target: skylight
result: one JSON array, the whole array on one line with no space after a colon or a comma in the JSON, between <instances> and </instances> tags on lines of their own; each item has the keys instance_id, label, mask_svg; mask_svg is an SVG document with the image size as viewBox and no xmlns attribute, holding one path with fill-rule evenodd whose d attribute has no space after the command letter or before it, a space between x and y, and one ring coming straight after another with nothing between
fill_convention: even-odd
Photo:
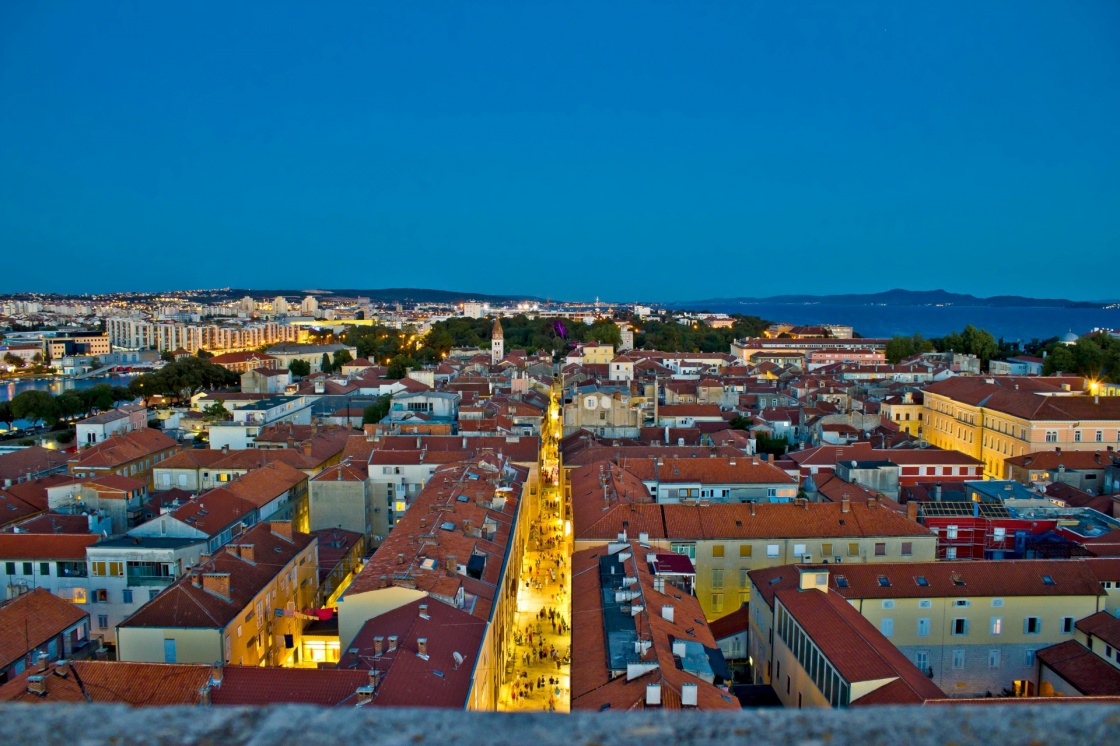
<instances>
[{"instance_id":1,"label":"skylight","mask_svg":"<svg viewBox=\"0 0 1120 746\"><path fill-rule=\"evenodd\" d=\"M1041 577L1045 585L1054 585L1055 581L1053 579L1051 575L1045 575Z\"/></svg>"},{"instance_id":2,"label":"skylight","mask_svg":"<svg viewBox=\"0 0 1120 746\"><path fill-rule=\"evenodd\" d=\"M836 584L838 588L848 588L849 586L848 580L843 576L836 576Z\"/></svg>"},{"instance_id":3,"label":"skylight","mask_svg":"<svg viewBox=\"0 0 1120 746\"><path fill-rule=\"evenodd\" d=\"M878 584L882 587L891 587L890 579L885 576L878 576Z\"/></svg>"},{"instance_id":4,"label":"skylight","mask_svg":"<svg viewBox=\"0 0 1120 746\"><path fill-rule=\"evenodd\" d=\"M928 587L929 583L926 577L922 576L916 576L916 582L919 586L924 587Z\"/></svg>"},{"instance_id":5,"label":"skylight","mask_svg":"<svg viewBox=\"0 0 1120 746\"><path fill-rule=\"evenodd\" d=\"M439 526L440 529L447 531L453 531L455 528L455 523L448 521L442 522Z\"/></svg>"}]
</instances>

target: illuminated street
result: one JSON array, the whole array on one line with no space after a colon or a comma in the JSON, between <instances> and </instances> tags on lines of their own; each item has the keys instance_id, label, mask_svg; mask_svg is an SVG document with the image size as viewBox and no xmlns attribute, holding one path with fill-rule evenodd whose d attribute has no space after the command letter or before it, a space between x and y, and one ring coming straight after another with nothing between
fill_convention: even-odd
<instances>
[{"instance_id":1,"label":"illuminated street","mask_svg":"<svg viewBox=\"0 0 1120 746\"><path fill-rule=\"evenodd\" d=\"M517 605L517 625L511 650L514 660L507 662L506 670L510 672L503 682L499 706L500 711L534 711L547 710L568 712L570 708L570 597L571 585L570 566L571 548L570 524L566 522L559 448L561 432L559 398L561 389L558 381L553 389L548 418L542 429L541 458L541 499L538 515L531 529L529 546L520 570Z\"/></svg>"}]
</instances>

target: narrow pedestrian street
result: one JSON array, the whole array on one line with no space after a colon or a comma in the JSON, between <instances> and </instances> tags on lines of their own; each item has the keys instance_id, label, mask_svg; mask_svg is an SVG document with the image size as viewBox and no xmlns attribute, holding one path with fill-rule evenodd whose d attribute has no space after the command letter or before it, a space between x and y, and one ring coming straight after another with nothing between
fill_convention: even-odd
<instances>
[{"instance_id":1,"label":"narrow pedestrian street","mask_svg":"<svg viewBox=\"0 0 1120 746\"><path fill-rule=\"evenodd\" d=\"M538 515L531 528L529 544L520 570L517 603L517 617L511 659L506 661L506 673L499 699L498 711L548 711L569 712L570 706L571 600L571 540L562 484L559 444L561 433L559 398L562 387L555 385L548 420L542 432L541 457L541 495Z\"/></svg>"}]
</instances>

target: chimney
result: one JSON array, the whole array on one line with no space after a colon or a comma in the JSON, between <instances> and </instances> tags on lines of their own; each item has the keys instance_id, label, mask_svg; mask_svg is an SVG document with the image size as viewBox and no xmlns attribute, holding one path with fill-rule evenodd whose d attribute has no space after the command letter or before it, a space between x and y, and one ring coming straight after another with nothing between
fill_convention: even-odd
<instances>
[{"instance_id":1,"label":"chimney","mask_svg":"<svg viewBox=\"0 0 1120 746\"><path fill-rule=\"evenodd\" d=\"M646 688L646 698L645 702L646 706L660 706L661 702L661 687L660 683L649 683Z\"/></svg>"},{"instance_id":2,"label":"chimney","mask_svg":"<svg viewBox=\"0 0 1120 746\"><path fill-rule=\"evenodd\" d=\"M239 547L239 556L244 560L250 562L254 562L254 544L241 544Z\"/></svg>"},{"instance_id":3,"label":"chimney","mask_svg":"<svg viewBox=\"0 0 1120 746\"><path fill-rule=\"evenodd\" d=\"M396 651L398 643L398 635L390 635L388 638L388 648L387 652L392 652Z\"/></svg>"},{"instance_id":4,"label":"chimney","mask_svg":"<svg viewBox=\"0 0 1120 746\"><path fill-rule=\"evenodd\" d=\"M807 511L809 510L809 500L806 498L800 501L804 510Z\"/></svg>"},{"instance_id":5,"label":"chimney","mask_svg":"<svg viewBox=\"0 0 1120 746\"><path fill-rule=\"evenodd\" d=\"M68 675L70 670L70 665L69 661L65 659L62 659L55 662L54 667L54 674L65 679Z\"/></svg>"},{"instance_id":6,"label":"chimney","mask_svg":"<svg viewBox=\"0 0 1120 746\"><path fill-rule=\"evenodd\" d=\"M397 558L397 564L399 565L403 565L404 563L405 555L402 553L398 553Z\"/></svg>"},{"instance_id":7,"label":"chimney","mask_svg":"<svg viewBox=\"0 0 1120 746\"><path fill-rule=\"evenodd\" d=\"M28 677L27 682L27 692L41 696L45 696L47 692L46 676L40 675L33 675Z\"/></svg>"},{"instance_id":8,"label":"chimney","mask_svg":"<svg viewBox=\"0 0 1120 746\"><path fill-rule=\"evenodd\" d=\"M906 505L906 513L908 518L913 521L917 521L919 510L919 503L915 500L911 500Z\"/></svg>"},{"instance_id":9,"label":"chimney","mask_svg":"<svg viewBox=\"0 0 1120 746\"><path fill-rule=\"evenodd\" d=\"M309 457L312 455L312 443L305 443L302 448L305 455Z\"/></svg>"},{"instance_id":10,"label":"chimney","mask_svg":"<svg viewBox=\"0 0 1120 746\"><path fill-rule=\"evenodd\" d=\"M417 656L425 660L428 660L427 638L422 637L417 639Z\"/></svg>"},{"instance_id":11,"label":"chimney","mask_svg":"<svg viewBox=\"0 0 1120 746\"><path fill-rule=\"evenodd\" d=\"M430 618L428 611L428 603L420 603L419 606L419 617L426 620Z\"/></svg>"},{"instance_id":12,"label":"chimney","mask_svg":"<svg viewBox=\"0 0 1120 746\"><path fill-rule=\"evenodd\" d=\"M936 482L934 489L934 502L942 502L942 486L941 482Z\"/></svg>"},{"instance_id":13,"label":"chimney","mask_svg":"<svg viewBox=\"0 0 1120 746\"><path fill-rule=\"evenodd\" d=\"M36 673L46 673L49 665L49 657L47 653L41 652L36 657Z\"/></svg>"},{"instance_id":14,"label":"chimney","mask_svg":"<svg viewBox=\"0 0 1120 746\"><path fill-rule=\"evenodd\" d=\"M698 692L696 683L683 683L681 687L681 703L682 707L694 707L698 706Z\"/></svg>"},{"instance_id":15,"label":"chimney","mask_svg":"<svg viewBox=\"0 0 1120 746\"><path fill-rule=\"evenodd\" d=\"M222 454L228 454L229 452L229 446L230 445L226 444L221 447L221 450Z\"/></svg>"},{"instance_id":16,"label":"chimney","mask_svg":"<svg viewBox=\"0 0 1120 746\"><path fill-rule=\"evenodd\" d=\"M207 707L211 705L211 695L209 682L203 685L202 685L198 691L198 702L199 706Z\"/></svg>"},{"instance_id":17,"label":"chimney","mask_svg":"<svg viewBox=\"0 0 1120 746\"><path fill-rule=\"evenodd\" d=\"M375 688L379 686L381 675L380 669L372 668L369 671L369 686Z\"/></svg>"},{"instance_id":18,"label":"chimney","mask_svg":"<svg viewBox=\"0 0 1120 746\"><path fill-rule=\"evenodd\" d=\"M227 600L231 600L230 589L230 573L201 573L202 587L205 590L220 596Z\"/></svg>"},{"instance_id":19,"label":"chimney","mask_svg":"<svg viewBox=\"0 0 1120 746\"><path fill-rule=\"evenodd\" d=\"M383 636L374 636L374 656L377 657L381 656L383 652L384 638Z\"/></svg>"},{"instance_id":20,"label":"chimney","mask_svg":"<svg viewBox=\"0 0 1120 746\"><path fill-rule=\"evenodd\" d=\"M847 494L843 494L841 501L841 513L850 513L850 500Z\"/></svg>"},{"instance_id":21,"label":"chimney","mask_svg":"<svg viewBox=\"0 0 1120 746\"><path fill-rule=\"evenodd\" d=\"M448 555L446 559L447 566L448 572L455 575L458 571L457 555Z\"/></svg>"},{"instance_id":22,"label":"chimney","mask_svg":"<svg viewBox=\"0 0 1120 746\"><path fill-rule=\"evenodd\" d=\"M197 588L202 588L202 583L200 574L196 572L191 572L191 581L193 586Z\"/></svg>"},{"instance_id":23,"label":"chimney","mask_svg":"<svg viewBox=\"0 0 1120 746\"><path fill-rule=\"evenodd\" d=\"M213 686L221 686L223 679L223 664L219 661L212 664L210 683Z\"/></svg>"},{"instance_id":24,"label":"chimney","mask_svg":"<svg viewBox=\"0 0 1120 746\"><path fill-rule=\"evenodd\" d=\"M367 686L358 687L355 692L357 700L357 704L360 706L366 704L372 700L375 690L372 685L365 685Z\"/></svg>"},{"instance_id":25,"label":"chimney","mask_svg":"<svg viewBox=\"0 0 1120 746\"><path fill-rule=\"evenodd\" d=\"M675 622L674 621L675 615L675 610L673 605L667 604L662 607L662 615L663 619L671 623Z\"/></svg>"},{"instance_id":26,"label":"chimney","mask_svg":"<svg viewBox=\"0 0 1120 746\"><path fill-rule=\"evenodd\" d=\"M756 515L756 505L754 501L749 502L750 508L750 514L752 517Z\"/></svg>"},{"instance_id":27,"label":"chimney","mask_svg":"<svg viewBox=\"0 0 1120 746\"><path fill-rule=\"evenodd\" d=\"M284 539L290 543L294 543L293 540L291 523L287 521L269 521L269 527L272 534Z\"/></svg>"}]
</instances>

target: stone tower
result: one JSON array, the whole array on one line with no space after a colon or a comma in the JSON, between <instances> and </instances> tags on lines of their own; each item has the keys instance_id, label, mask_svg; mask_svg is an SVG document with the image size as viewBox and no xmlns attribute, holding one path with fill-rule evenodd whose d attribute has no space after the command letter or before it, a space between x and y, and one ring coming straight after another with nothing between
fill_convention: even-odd
<instances>
[{"instance_id":1,"label":"stone tower","mask_svg":"<svg viewBox=\"0 0 1120 746\"><path fill-rule=\"evenodd\" d=\"M504 333L499 318L495 317L491 339L491 358L492 364L496 364L504 358Z\"/></svg>"}]
</instances>

